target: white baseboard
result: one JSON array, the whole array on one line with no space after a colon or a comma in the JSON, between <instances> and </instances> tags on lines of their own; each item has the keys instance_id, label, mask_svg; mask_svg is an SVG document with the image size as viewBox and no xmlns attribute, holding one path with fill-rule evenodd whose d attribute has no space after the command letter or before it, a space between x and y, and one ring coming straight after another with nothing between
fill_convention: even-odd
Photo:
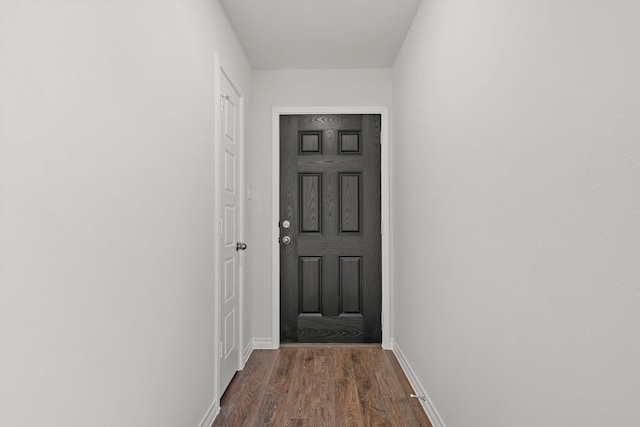
<instances>
[{"instance_id":1,"label":"white baseboard","mask_svg":"<svg viewBox=\"0 0 640 427\"><path fill-rule=\"evenodd\" d=\"M242 358L242 370L254 350L266 350L277 349L277 346L274 347L273 340L270 338L253 338L247 346L243 351Z\"/></svg>"},{"instance_id":2,"label":"white baseboard","mask_svg":"<svg viewBox=\"0 0 640 427\"><path fill-rule=\"evenodd\" d=\"M240 369L242 370L246 364L254 348L253 341L252 339L243 351L242 358L242 365Z\"/></svg>"},{"instance_id":3,"label":"white baseboard","mask_svg":"<svg viewBox=\"0 0 640 427\"><path fill-rule=\"evenodd\" d=\"M252 341L253 345L253 349L263 350L267 350L278 349L280 345L274 344L274 340L271 338L254 338Z\"/></svg>"},{"instance_id":4,"label":"white baseboard","mask_svg":"<svg viewBox=\"0 0 640 427\"><path fill-rule=\"evenodd\" d=\"M415 373L411 367L408 361L399 347L396 342L392 340L392 346L393 352L396 357L415 392L416 395L420 396L424 396L425 400L419 400L433 426L434 427L446 427L444 422L440 416L428 394L418 379Z\"/></svg>"},{"instance_id":5,"label":"white baseboard","mask_svg":"<svg viewBox=\"0 0 640 427\"><path fill-rule=\"evenodd\" d=\"M220 410L219 401L217 398L211 405L207 412L200 423L199 427L210 427L218 414Z\"/></svg>"}]
</instances>

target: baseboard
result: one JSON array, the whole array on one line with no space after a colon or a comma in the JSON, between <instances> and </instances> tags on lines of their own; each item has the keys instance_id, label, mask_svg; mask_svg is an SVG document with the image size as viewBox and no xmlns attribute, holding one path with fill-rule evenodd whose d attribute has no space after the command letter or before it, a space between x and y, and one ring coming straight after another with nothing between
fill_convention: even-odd
<instances>
[{"instance_id":1,"label":"baseboard","mask_svg":"<svg viewBox=\"0 0 640 427\"><path fill-rule=\"evenodd\" d=\"M243 369L249 358L254 350L266 350L277 349L277 347L274 347L273 342L271 338L253 338L247 346L243 351L242 358L242 365L241 369Z\"/></svg>"},{"instance_id":2,"label":"baseboard","mask_svg":"<svg viewBox=\"0 0 640 427\"><path fill-rule=\"evenodd\" d=\"M424 396L425 400L420 400L420 402L427 415L430 420L433 427L446 427L444 422L440 416L428 394L420 382L403 353L395 341L391 341L393 352L412 386L417 396Z\"/></svg>"},{"instance_id":3,"label":"baseboard","mask_svg":"<svg viewBox=\"0 0 640 427\"><path fill-rule=\"evenodd\" d=\"M219 401L217 398L211 405L207 412L200 423L199 427L211 427L214 421L220 410Z\"/></svg>"},{"instance_id":4,"label":"baseboard","mask_svg":"<svg viewBox=\"0 0 640 427\"><path fill-rule=\"evenodd\" d=\"M253 349L264 350L268 350L277 349L279 346L275 344L272 338L254 338L252 341L253 345Z\"/></svg>"},{"instance_id":5,"label":"baseboard","mask_svg":"<svg viewBox=\"0 0 640 427\"><path fill-rule=\"evenodd\" d=\"M253 341L252 339L243 351L242 358L242 365L240 369L242 370L246 364L254 348Z\"/></svg>"}]
</instances>

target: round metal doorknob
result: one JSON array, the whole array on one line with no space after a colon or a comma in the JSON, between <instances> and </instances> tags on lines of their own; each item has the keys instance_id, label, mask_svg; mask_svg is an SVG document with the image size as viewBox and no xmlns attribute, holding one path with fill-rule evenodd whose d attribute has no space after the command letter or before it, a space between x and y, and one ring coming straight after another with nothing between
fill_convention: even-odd
<instances>
[{"instance_id":1,"label":"round metal doorknob","mask_svg":"<svg viewBox=\"0 0 640 427\"><path fill-rule=\"evenodd\" d=\"M289 236L283 236L281 240L283 244L287 245L291 243L291 237Z\"/></svg>"},{"instance_id":2,"label":"round metal doorknob","mask_svg":"<svg viewBox=\"0 0 640 427\"><path fill-rule=\"evenodd\" d=\"M236 249L237 251L242 250L246 250L247 248L247 244L245 243L239 242L238 241L236 245Z\"/></svg>"}]
</instances>

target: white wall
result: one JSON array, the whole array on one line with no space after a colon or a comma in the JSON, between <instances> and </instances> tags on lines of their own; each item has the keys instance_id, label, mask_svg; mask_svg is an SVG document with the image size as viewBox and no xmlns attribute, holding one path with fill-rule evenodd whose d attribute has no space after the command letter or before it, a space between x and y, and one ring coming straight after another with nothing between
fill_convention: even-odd
<instances>
[{"instance_id":1,"label":"white wall","mask_svg":"<svg viewBox=\"0 0 640 427\"><path fill-rule=\"evenodd\" d=\"M0 426L197 426L216 397L213 364L216 356L213 335L216 322L213 287L214 217L214 120L217 104L214 95L214 50L218 52L244 88L250 87L251 69L217 1L199 0L15 1L0 3Z\"/></svg>"},{"instance_id":2,"label":"white wall","mask_svg":"<svg viewBox=\"0 0 640 427\"><path fill-rule=\"evenodd\" d=\"M271 190L272 176L271 154L272 144L272 107L277 106L387 106L391 104L391 69L363 69L345 70L298 70L254 71L253 76L252 96L253 102L249 110L252 119L247 144L247 184L253 189L253 200L247 201L247 240L253 248L247 251L247 275L252 288L253 312L253 336L263 343L271 341L272 337L271 282L272 263L271 258L271 234L273 226L271 219L272 194Z\"/></svg>"},{"instance_id":3,"label":"white wall","mask_svg":"<svg viewBox=\"0 0 640 427\"><path fill-rule=\"evenodd\" d=\"M393 70L394 122L393 241L394 255L394 338L448 426L639 426L640 370L640 92L640 3L632 1L567 0L561 2L546 0L424 0Z\"/></svg>"}]
</instances>

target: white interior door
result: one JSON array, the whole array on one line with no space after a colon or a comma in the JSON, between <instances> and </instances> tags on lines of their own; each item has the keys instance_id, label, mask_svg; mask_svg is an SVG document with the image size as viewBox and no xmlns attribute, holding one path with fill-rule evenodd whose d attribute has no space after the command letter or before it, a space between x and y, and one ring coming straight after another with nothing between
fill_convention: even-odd
<instances>
[{"instance_id":1,"label":"white interior door","mask_svg":"<svg viewBox=\"0 0 640 427\"><path fill-rule=\"evenodd\" d=\"M220 157L221 213L221 243L220 252L221 256L220 283L220 392L224 392L239 367L240 355L240 274L241 235L241 184L240 179L241 159L240 134L241 118L240 97L225 73L221 73L220 128Z\"/></svg>"}]
</instances>

